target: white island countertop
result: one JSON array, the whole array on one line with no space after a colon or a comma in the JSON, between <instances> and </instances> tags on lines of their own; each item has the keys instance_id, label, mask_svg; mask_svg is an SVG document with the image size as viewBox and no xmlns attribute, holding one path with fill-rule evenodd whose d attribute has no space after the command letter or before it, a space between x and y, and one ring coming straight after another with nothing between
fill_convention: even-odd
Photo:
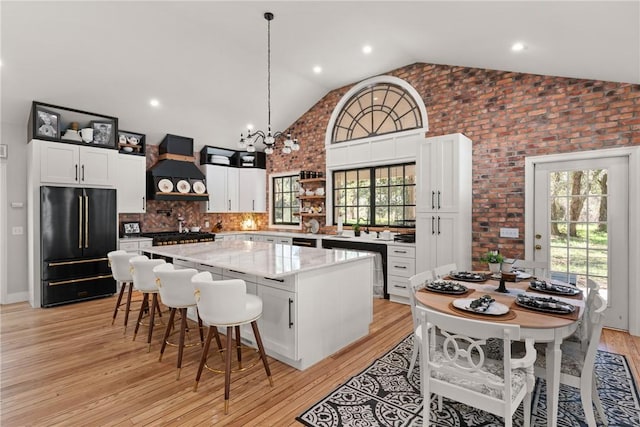
<instances>
[{"instance_id":1,"label":"white island countertop","mask_svg":"<svg viewBox=\"0 0 640 427\"><path fill-rule=\"evenodd\" d=\"M278 278L312 270L374 257L375 254L345 249L327 249L313 248L263 242L231 240L166 246L156 246L145 248L144 252L203 264L271 278Z\"/></svg>"}]
</instances>

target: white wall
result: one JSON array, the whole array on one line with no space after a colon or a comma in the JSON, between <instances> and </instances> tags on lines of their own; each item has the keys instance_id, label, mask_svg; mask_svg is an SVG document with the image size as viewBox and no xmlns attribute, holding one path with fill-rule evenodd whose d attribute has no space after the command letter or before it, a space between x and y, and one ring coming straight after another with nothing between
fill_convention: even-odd
<instances>
[{"instance_id":1,"label":"white wall","mask_svg":"<svg viewBox=\"0 0 640 427\"><path fill-rule=\"evenodd\" d=\"M6 199L0 208L5 213L6 227L0 230L0 237L6 244L6 265L0 255L0 268L2 276L6 278L6 282L0 281L0 286L4 286L0 293L3 297L2 303L10 303L28 300L27 265L28 256L27 247L27 207L26 203L27 197L27 126L25 117L25 123L20 126L5 123L1 124L1 143L8 145L8 157L6 161L6 180L2 180L0 184L5 190ZM17 226L23 227L24 235L12 235L12 229ZM12 208L11 203L23 203L23 208Z\"/></svg>"}]
</instances>

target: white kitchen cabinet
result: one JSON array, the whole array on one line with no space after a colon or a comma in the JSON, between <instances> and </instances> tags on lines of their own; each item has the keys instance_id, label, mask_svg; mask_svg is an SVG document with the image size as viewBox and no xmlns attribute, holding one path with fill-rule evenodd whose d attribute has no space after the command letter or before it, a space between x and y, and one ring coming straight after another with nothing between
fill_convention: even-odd
<instances>
[{"instance_id":1,"label":"white kitchen cabinet","mask_svg":"<svg viewBox=\"0 0 640 427\"><path fill-rule=\"evenodd\" d=\"M35 141L31 142L39 153L38 157L40 164L40 183L45 184L65 184L77 186L97 186L113 188L116 184L115 169L117 150L46 141Z\"/></svg>"},{"instance_id":2,"label":"white kitchen cabinet","mask_svg":"<svg viewBox=\"0 0 640 427\"><path fill-rule=\"evenodd\" d=\"M418 184L417 192L416 237L416 272L431 270L438 266L454 262L460 270L471 269L472 215L472 163L471 159L472 147L471 140L461 134L452 134L425 139L419 144L416 164Z\"/></svg>"},{"instance_id":3,"label":"white kitchen cabinet","mask_svg":"<svg viewBox=\"0 0 640 427\"><path fill-rule=\"evenodd\" d=\"M416 211L421 212L445 212L449 213L458 212L471 206L472 186L471 172L472 164L471 160L472 150L471 140L461 134L453 134L428 138L418 145L417 162L416 169L418 186L417 190Z\"/></svg>"},{"instance_id":4,"label":"white kitchen cabinet","mask_svg":"<svg viewBox=\"0 0 640 427\"><path fill-rule=\"evenodd\" d=\"M118 250L124 250L128 252L136 252L140 254L143 249L153 247L152 240L154 239L145 237L132 237L130 238L120 238L118 242Z\"/></svg>"},{"instance_id":5,"label":"white kitchen cabinet","mask_svg":"<svg viewBox=\"0 0 640 427\"><path fill-rule=\"evenodd\" d=\"M396 302L409 303L409 283L408 279L416 273L416 257L415 248L406 246L398 246L388 245L387 250L387 291L390 297L390 300Z\"/></svg>"},{"instance_id":6,"label":"white kitchen cabinet","mask_svg":"<svg viewBox=\"0 0 640 427\"><path fill-rule=\"evenodd\" d=\"M142 156L123 154L117 154L117 209L118 213L146 213L146 181L145 177L146 165L146 158Z\"/></svg>"},{"instance_id":7,"label":"white kitchen cabinet","mask_svg":"<svg viewBox=\"0 0 640 427\"><path fill-rule=\"evenodd\" d=\"M207 188L209 195L209 199L206 209L207 212L238 212L239 174L238 169L224 166L212 165L207 164L204 171L206 176Z\"/></svg>"},{"instance_id":8,"label":"white kitchen cabinet","mask_svg":"<svg viewBox=\"0 0 640 427\"><path fill-rule=\"evenodd\" d=\"M296 336L296 294L291 291L276 288L269 286L262 285L258 287L258 296L263 300L263 311L262 315L258 321L259 330L264 343L265 347L284 356L294 360L298 359L297 355Z\"/></svg>"},{"instance_id":9,"label":"white kitchen cabinet","mask_svg":"<svg viewBox=\"0 0 640 427\"><path fill-rule=\"evenodd\" d=\"M266 212L266 170L257 168L247 168L243 169L238 169L239 173L238 208L240 212Z\"/></svg>"}]
</instances>

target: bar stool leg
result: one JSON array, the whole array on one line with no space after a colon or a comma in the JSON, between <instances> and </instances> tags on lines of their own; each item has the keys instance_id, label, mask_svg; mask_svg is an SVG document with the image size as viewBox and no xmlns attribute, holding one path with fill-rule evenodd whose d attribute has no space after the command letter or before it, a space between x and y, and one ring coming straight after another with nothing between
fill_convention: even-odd
<instances>
[{"instance_id":1,"label":"bar stool leg","mask_svg":"<svg viewBox=\"0 0 640 427\"><path fill-rule=\"evenodd\" d=\"M150 314L149 327L147 343L148 345L148 353L150 352L151 348L151 343L154 325L155 319L155 309L158 303L157 300L157 293L153 293L152 302L150 309Z\"/></svg>"},{"instance_id":2,"label":"bar stool leg","mask_svg":"<svg viewBox=\"0 0 640 427\"><path fill-rule=\"evenodd\" d=\"M225 362L225 390L224 413L228 415L229 403L230 388L231 368L231 360L232 342L231 338L233 330L233 327L229 326L227 328L227 341L226 350L227 356Z\"/></svg>"},{"instance_id":3,"label":"bar stool leg","mask_svg":"<svg viewBox=\"0 0 640 427\"><path fill-rule=\"evenodd\" d=\"M125 311L124 327L124 331L123 335L126 335L126 331L127 327L129 314L130 310L132 294L133 286L132 282L128 282L129 287L126 306Z\"/></svg>"},{"instance_id":4,"label":"bar stool leg","mask_svg":"<svg viewBox=\"0 0 640 427\"><path fill-rule=\"evenodd\" d=\"M236 347L238 364L238 369L242 369L242 352L241 343L240 326L235 326Z\"/></svg>"},{"instance_id":5,"label":"bar stool leg","mask_svg":"<svg viewBox=\"0 0 640 427\"><path fill-rule=\"evenodd\" d=\"M204 333L202 320L200 317L199 313L197 313L199 334L200 335L201 345L202 346L204 346ZM197 309L196 307L196 313L197 311Z\"/></svg>"},{"instance_id":6,"label":"bar stool leg","mask_svg":"<svg viewBox=\"0 0 640 427\"><path fill-rule=\"evenodd\" d=\"M163 339L160 351L159 361L162 361L163 354L166 347L168 337L169 337L171 330L172 329L176 311L176 308L171 308L170 310L170 314L168 323Z\"/></svg>"},{"instance_id":7,"label":"bar stool leg","mask_svg":"<svg viewBox=\"0 0 640 427\"><path fill-rule=\"evenodd\" d=\"M194 386L194 392L197 391L198 386L204 366L206 362L207 357L211 341L213 336L216 335L219 341L219 336L217 336L217 326L209 326L207 337L204 346L201 357L200 363L198 369Z\"/></svg>"},{"instance_id":8,"label":"bar stool leg","mask_svg":"<svg viewBox=\"0 0 640 427\"><path fill-rule=\"evenodd\" d=\"M143 294L143 299L141 304L139 313L134 331L134 333L132 341L135 341L142 319L145 309L148 309L148 300L149 296L148 292Z\"/></svg>"},{"instance_id":9,"label":"bar stool leg","mask_svg":"<svg viewBox=\"0 0 640 427\"><path fill-rule=\"evenodd\" d=\"M177 371L177 375L176 380L179 380L181 371L182 358L183 354L184 346L185 336L187 325L187 308L180 308L181 318L181 323L178 350Z\"/></svg>"},{"instance_id":10,"label":"bar stool leg","mask_svg":"<svg viewBox=\"0 0 640 427\"><path fill-rule=\"evenodd\" d=\"M256 321L252 321L251 324L258 347L260 355L262 359L265 370L269 380L270 386L273 387L273 382L265 351L263 345L259 331L258 326Z\"/></svg>"},{"instance_id":11,"label":"bar stool leg","mask_svg":"<svg viewBox=\"0 0 640 427\"><path fill-rule=\"evenodd\" d=\"M121 282L121 287L117 300L113 315L112 324L113 325L114 325L121 302L125 291L126 283L127 282Z\"/></svg>"}]
</instances>

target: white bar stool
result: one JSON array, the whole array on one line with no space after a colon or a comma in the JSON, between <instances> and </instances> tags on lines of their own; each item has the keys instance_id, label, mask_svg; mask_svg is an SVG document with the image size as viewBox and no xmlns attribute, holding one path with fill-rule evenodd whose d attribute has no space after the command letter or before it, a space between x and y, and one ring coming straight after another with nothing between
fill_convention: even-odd
<instances>
[{"instance_id":1,"label":"white bar stool","mask_svg":"<svg viewBox=\"0 0 640 427\"><path fill-rule=\"evenodd\" d=\"M147 343L149 352L151 348L151 341L154 327L155 315L155 310L158 309L158 315L161 316L158 300L158 288L156 284L156 277L153 272L153 268L166 262L162 259L150 259L146 256L142 255L130 259L131 272L135 289L143 294L143 298L135 328L133 338L134 342L141 324L144 311L149 311L149 325ZM151 306L149 306L149 296L152 295L152 299Z\"/></svg>"},{"instance_id":2,"label":"white bar stool","mask_svg":"<svg viewBox=\"0 0 640 427\"><path fill-rule=\"evenodd\" d=\"M129 260L139 255L136 253L128 253L124 250L110 251L107 255L114 279L120 284L120 291L113 314L112 325L114 324L121 305L125 304L124 335L126 333L133 289L133 279L131 275ZM128 287L127 299L126 303L122 303L122 299L127 287Z\"/></svg>"},{"instance_id":3,"label":"white bar stool","mask_svg":"<svg viewBox=\"0 0 640 427\"><path fill-rule=\"evenodd\" d=\"M198 271L194 269L182 269L176 270L172 263L164 263L153 268L153 272L157 279L156 281L162 303L170 308L170 316L161 347L160 352L159 361L162 361L163 354L167 344L169 336L173 327L176 311L180 310L181 322L179 334L177 368L177 374L176 381L180 378L182 363L183 351L185 347L185 336L187 329L187 309L191 307L196 308L196 303L191 279ZM201 318L198 314L198 328L200 336L200 344L202 345L204 341Z\"/></svg>"},{"instance_id":4,"label":"white bar stool","mask_svg":"<svg viewBox=\"0 0 640 427\"><path fill-rule=\"evenodd\" d=\"M196 391L206 360L212 337L217 334L217 327L226 327L225 386L225 399L224 406L225 414L228 414L230 389L232 341L232 332L235 327L239 362L241 357L240 346L241 342L240 331L240 325L251 324L261 358L271 387L273 387L273 381L257 323L262 314L262 301L257 295L247 294L245 280L238 279L213 281L210 272L203 272L193 276L194 291L198 309L204 323L209 326L207 337L198 369L194 386L194 391Z\"/></svg>"}]
</instances>

